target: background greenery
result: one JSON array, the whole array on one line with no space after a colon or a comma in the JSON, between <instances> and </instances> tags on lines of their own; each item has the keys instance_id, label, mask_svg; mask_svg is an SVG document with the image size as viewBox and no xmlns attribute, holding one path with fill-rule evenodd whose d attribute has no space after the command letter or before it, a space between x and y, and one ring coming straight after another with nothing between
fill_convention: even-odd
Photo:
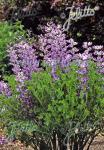
<instances>
[{"instance_id":1,"label":"background greenery","mask_svg":"<svg viewBox=\"0 0 104 150\"><path fill-rule=\"evenodd\" d=\"M20 22L17 22L13 24L6 21L2 21L4 22L0 22L0 74L3 75L7 74L11 72L11 68L10 70L7 54L7 51L5 50L7 50L9 45L14 43L19 40L25 36L25 31L23 29L23 24L22 26Z\"/></svg>"}]
</instances>

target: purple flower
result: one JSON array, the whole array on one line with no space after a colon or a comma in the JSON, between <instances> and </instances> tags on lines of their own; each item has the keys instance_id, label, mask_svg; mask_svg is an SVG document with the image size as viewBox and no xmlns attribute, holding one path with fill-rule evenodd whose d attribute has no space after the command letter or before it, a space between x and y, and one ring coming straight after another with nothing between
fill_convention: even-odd
<instances>
[{"instance_id":1,"label":"purple flower","mask_svg":"<svg viewBox=\"0 0 104 150\"><path fill-rule=\"evenodd\" d=\"M5 81L0 81L0 94L3 94L7 96L11 96L11 92L7 84L8 83L3 82Z\"/></svg>"},{"instance_id":2,"label":"purple flower","mask_svg":"<svg viewBox=\"0 0 104 150\"><path fill-rule=\"evenodd\" d=\"M84 53L80 54L81 53L77 54L77 55L76 59L78 60L76 61L78 66L78 71L77 69L79 84L79 86L77 95L80 96L80 92L82 88L83 90L83 97L85 100L88 85L87 84L88 76L87 78L88 66L88 62L90 58L91 60L91 55L90 55L88 47L88 43L86 42L87 43L83 43L85 44L87 49L86 49Z\"/></svg>"},{"instance_id":3,"label":"purple flower","mask_svg":"<svg viewBox=\"0 0 104 150\"><path fill-rule=\"evenodd\" d=\"M95 57L94 60L96 63L97 69L100 74L104 75L104 51L101 50L97 51L97 50L93 53L96 55L96 59Z\"/></svg>"},{"instance_id":4,"label":"purple flower","mask_svg":"<svg viewBox=\"0 0 104 150\"><path fill-rule=\"evenodd\" d=\"M77 72L79 75L83 75L87 73L87 69L85 68L81 69L80 68Z\"/></svg>"},{"instance_id":5,"label":"purple flower","mask_svg":"<svg viewBox=\"0 0 104 150\"><path fill-rule=\"evenodd\" d=\"M5 136L1 135L0 136L0 145L6 144L7 142L7 140Z\"/></svg>"},{"instance_id":6,"label":"purple flower","mask_svg":"<svg viewBox=\"0 0 104 150\"><path fill-rule=\"evenodd\" d=\"M52 23L48 23L46 27L45 25L45 33L44 35L40 35L39 38L40 49L43 53L44 51L44 59L45 63L49 65L50 67L59 66L62 71L65 71L65 69L69 64L72 60L76 51L78 51L78 50L75 46L78 44L72 39L67 40L66 37L65 33L63 33L63 31L60 25L57 25L51 22Z\"/></svg>"},{"instance_id":7,"label":"purple flower","mask_svg":"<svg viewBox=\"0 0 104 150\"><path fill-rule=\"evenodd\" d=\"M13 69L12 69L14 73L17 77L18 80L22 80L23 78L26 79L30 78L33 71L38 71L39 67L39 63L37 59L37 57L35 53L35 49L31 48L33 47L31 46L27 43L28 42L22 41L19 43L15 44L11 47L9 48L8 53L8 54L10 58L10 63L13 67ZM20 77L22 79L19 79L19 75ZM22 77L21 75L22 73Z\"/></svg>"},{"instance_id":8,"label":"purple flower","mask_svg":"<svg viewBox=\"0 0 104 150\"><path fill-rule=\"evenodd\" d=\"M18 100L20 100L24 103L22 103L24 108L27 107L32 107L32 98L29 93L29 91L25 88L24 81L30 79L31 77L32 72L40 70L39 69L39 61L37 60L36 51L36 50L32 48L32 46L28 43L24 41L22 41L18 43L13 45L12 47L9 47L8 54L10 59L10 63L13 67L13 69L12 69L16 77L17 85L17 92L19 92Z\"/></svg>"},{"instance_id":9,"label":"purple flower","mask_svg":"<svg viewBox=\"0 0 104 150\"><path fill-rule=\"evenodd\" d=\"M81 78L80 79L82 85L83 83L83 85L87 83L85 82L89 79L87 77L83 77Z\"/></svg>"},{"instance_id":10,"label":"purple flower","mask_svg":"<svg viewBox=\"0 0 104 150\"><path fill-rule=\"evenodd\" d=\"M103 49L103 45L97 45L92 47L94 48L92 49L99 50Z\"/></svg>"},{"instance_id":11,"label":"purple flower","mask_svg":"<svg viewBox=\"0 0 104 150\"><path fill-rule=\"evenodd\" d=\"M86 49L87 49L92 46L92 42L83 42L83 43L82 47Z\"/></svg>"}]
</instances>

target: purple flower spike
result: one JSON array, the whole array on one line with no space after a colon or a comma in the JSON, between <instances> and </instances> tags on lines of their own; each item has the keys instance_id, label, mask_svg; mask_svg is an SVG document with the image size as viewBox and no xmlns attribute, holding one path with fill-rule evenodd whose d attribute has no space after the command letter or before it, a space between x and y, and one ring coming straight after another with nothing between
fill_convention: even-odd
<instances>
[{"instance_id":1,"label":"purple flower spike","mask_svg":"<svg viewBox=\"0 0 104 150\"><path fill-rule=\"evenodd\" d=\"M20 41L22 42L15 44L11 47L9 48L8 53L8 54L10 58L10 63L13 67L13 71L16 76L16 80L18 84L17 86L17 90L19 93L18 99L23 101L23 108L24 106L28 107L26 106L32 107L32 99L25 87L24 85L24 81L30 79L31 77L32 72L40 70L39 69L39 61L37 60L36 51L36 50L32 48L32 46L28 43L24 41Z\"/></svg>"},{"instance_id":2,"label":"purple flower spike","mask_svg":"<svg viewBox=\"0 0 104 150\"><path fill-rule=\"evenodd\" d=\"M16 44L9 48L8 53L10 54L8 54L10 58L10 63L13 67L13 71L15 75L16 75L18 80L20 80L20 83L22 79L23 80L27 79L31 77L31 73L34 71L38 71L39 65L39 61L38 63L37 56L35 54L35 49L31 48L33 47L31 46L26 42L22 41L21 42ZM20 79L19 77L20 75Z\"/></svg>"},{"instance_id":3,"label":"purple flower spike","mask_svg":"<svg viewBox=\"0 0 104 150\"><path fill-rule=\"evenodd\" d=\"M52 67L56 66L58 65L62 71L65 71L66 66L67 67L74 57L75 52L79 51L78 50L75 46L78 44L72 39L67 40L66 37L65 33L63 33L63 31L60 25L57 25L51 22L50 24L49 22L45 28L45 34L40 36L39 37L40 50L43 52L44 52L44 59L46 63L47 64Z\"/></svg>"},{"instance_id":4,"label":"purple flower spike","mask_svg":"<svg viewBox=\"0 0 104 150\"><path fill-rule=\"evenodd\" d=\"M3 94L7 96L11 96L11 92L7 84L8 83L3 82L5 81L0 81L0 94Z\"/></svg>"},{"instance_id":5,"label":"purple flower spike","mask_svg":"<svg viewBox=\"0 0 104 150\"><path fill-rule=\"evenodd\" d=\"M5 136L1 135L0 136L0 145L6 144L7 142L7 140Z\"/></svg>"}]
</instances>

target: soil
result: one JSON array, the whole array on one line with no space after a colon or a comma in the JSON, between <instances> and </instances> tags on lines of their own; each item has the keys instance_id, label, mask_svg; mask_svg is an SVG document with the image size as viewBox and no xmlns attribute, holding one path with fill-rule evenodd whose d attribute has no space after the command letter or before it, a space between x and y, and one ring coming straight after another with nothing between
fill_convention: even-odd
<instances>
[{"instance_id":1,"label":"soil","mask_svg":"<svg viewBox=\"0 0 104 150\"><path fill-rule=\"evenodd\" d=\"M18 141L17 141L13 143L9 143L5 145L1 146L0 145L0 150L34 150L34 149L30 147L26 147L21 143ZM103 136L99 135L101 136L96 137L89 150L104 150L104 136Z\"/></svg>"},{"instance_id":2,"label":"soil","mask_svg":"<svg viewBox=\"0 0 104 150\"><path fill-rule=\"evenodd\" d=\"M96 137L91 146L89 150L104 150L104 136L100 136Z\"/></svg>"}]
</instances>

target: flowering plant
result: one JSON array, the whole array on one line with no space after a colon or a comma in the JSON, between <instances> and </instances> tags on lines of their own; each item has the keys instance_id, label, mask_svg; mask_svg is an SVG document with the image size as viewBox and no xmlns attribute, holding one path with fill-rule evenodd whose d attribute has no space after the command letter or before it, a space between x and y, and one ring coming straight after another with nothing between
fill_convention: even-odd
<instances>
[{"instance_id":1,"label":"flowering plant","mask_svg":"<svg viewBox=\"0 0 104 150\"><path fill-rule=\"evenodd\" d=\"M32 78L30 80L26 81L25 85L32 97L33 102L33 106L29 109L32 115L26 116L26 111L21 110L21 106L22 102L18 100L19 92L16 92L16 85L15 78L9 78L9 85L12 89L12 95L8 97L0 95L1 102L0 100L1 106L6 109L2 110L1 115L4 122L8 122L10 127L7 127L9 135L19 137L24 133L26 137L25 138L25 143L27 138L31 140L29 144L33 145L34 144L41 147L42 140L45 146L46 144L50 149L54 146L54 150L57 146L61 149L70 147L72 150L79 147L84 148L88 141L92 142L93 138L103 129L103 125L104 105L104 92L103 88L102 75L96 72L96 68L92 60L88 65L87 75L88 79L85 83L81 82L81 88L79 89L80 82L79 77L78 67L74 61L70 66L69 72L63 73L58 66L57 71L58 79L54 81L49 73L49 68L45 71L40 71L32 74ZM56 141L55 143L54 138ZM34 142L35 139L35 144ZM58 140L58 145L57 143Z\"/></svg>"},{"instance_id":2,"label":"flowering plant","mask_svg":"<svg viewBox=\"0 0 104 150\"><path fill-rule=\"evenodd\" d=\"M14 76L7 77L8 85L2 81L0 83L0 107L2 111L0 115L3 123L6 127L9 138L19 138L23 140L27 145L30 144L34 147L39 147L43 150L43 146L45 146L45 150L48 149L69 149L73 150L84 149L87 143L88 149L93 140L95 136L103 130L103 126L104 122L103 118L104 114L104 91L103 64L103 54L102 50L103 46L93 46L91 42L87 42L83 43L84 54L79 53L76 44L73 39L67 40L65 35L62 31L60 27L53 24L49 24L45 29L45 34L40 36L39 37L40 50L43 54L43 63L41 64L42 68L39 70L39 65L40 63L36 54L36 50L27 42L23 41L12 46L8 51L10 63L13 67ZM98 59L100 60L100 64L98 63ZM95 54L95 49L97 50Z\"/></svg>"}]
</instances>

